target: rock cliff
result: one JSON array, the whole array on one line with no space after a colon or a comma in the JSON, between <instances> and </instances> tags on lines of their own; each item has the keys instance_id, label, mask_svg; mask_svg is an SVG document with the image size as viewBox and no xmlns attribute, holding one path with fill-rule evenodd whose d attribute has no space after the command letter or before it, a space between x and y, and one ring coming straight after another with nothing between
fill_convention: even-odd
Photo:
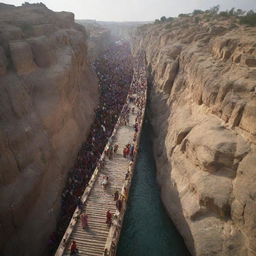
<instances>
[{"instance_id":1,"label":"rock cliff","mask_svg":"<svg viewBox=\"0 0 256 256\"><path fill-rule=\"evenodd\" d=\"M182 235L192 255L201 256L221 255L244 256L256 255L256 159L256 54L256 29L235 24L226 19L206 20L199 20L194 17L182 17L166 23L147 25L141 26L134 38L134 51L141 49L145 50L149 72L152 77L151 105L152 111L152 121L155 132L154 144L158 179L161 189L162 199L170 216Z\"/></svg>"},{"instance_id":2,"label":"rock cliff","mask_svg":"<svg viewBox=\"0 0 256 256\"><path fill-rule=\"evenodd\" d=\"M0 4L0 152L0 247L1 255L26 255L41 255L49 237L49 233L53 231L60 204L60 197L66 175L75 158L81 143L85 140L94 117L94 110L98 101L98 88L96 78L87 62L87 36L83 27L74 22L74 17L73 13L61 12L57 13L49 10L43 4L25 5L18 7Z\"/></svg>"},{"instance_id":3,"label":"rock cliff","mask_svg":"<svg viewBox=\"0 0 256 256\"><path fill-rule=\"evenodd\" d=\"M91 20L77 20L78 23L84 26L86 30L89 35L88 46L88 57L90 58L91 62L94 62L97 57L98 57L106 51L114 41L114 39L112 35L111 34L110 30L105 28L100 25L95 21Z\"/></svg>"}]
</instances>

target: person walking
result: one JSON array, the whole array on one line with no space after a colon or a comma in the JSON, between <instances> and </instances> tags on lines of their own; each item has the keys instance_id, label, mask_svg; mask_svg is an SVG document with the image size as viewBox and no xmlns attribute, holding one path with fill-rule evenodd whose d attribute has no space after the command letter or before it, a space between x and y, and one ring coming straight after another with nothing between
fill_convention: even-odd
<instances>
[{"instance_id":1,"label":"person walking","mask_svg":"<svg viewBox=\"0 0 256 256\"><path fill-rule=\"evenodd\" d=\"M85 229L88 227L88 215L84 213L83 212L80 216L80 220L82 225L82 228Z\"/></svg>"},{"instance_id":2,"label":"person walking","mask_svg":"<svg viewBox=\"0 0 256 256\"><path fill-rule=\"evenodd\" d=\"M117 189L114 194L114 201L117 201L119 197L119 193Z\"/></svg>"},{"instance_id":3,"label":"person walking","mask_svg":"<svg viewBox=\"0 0 256 256\"><path fill-rule=\"evenodd\" d=\"M106 214L106 224L110 226L112 222L112 214L109 209Z\"/></svg>"},{"instance_id":4,"label":"person walking","mask_svg":"<svg viewBox=\"0 0 256 256\"><path fill-rule=\"evenodd\" d=\"M118 146L119 148L118 144L115 144L114 147L114 153L116 154L118 150Z\"/></svg>"},{"instance_id":5,"label":"person walking","mask_svg":"<svg viewBox=\"0 0 256 256\"><path fill-rule=\"evenodd\" d=\"M102 183L101 184L104 190L105 188L106 190L106 187L108 183L108 176L104 176L103 179Z\"/></svg>"},{"instance_id":6,"label":"person walking","mask_svg":"<svg viewBox=\"0 0 256 256\"><path fill-rule=\"evenodd\" d=\"M70 256L77 256L78 255L78 251L77 246L75 241L73 240L71 245L70 252Z\"/></svg>"}]
</instances>

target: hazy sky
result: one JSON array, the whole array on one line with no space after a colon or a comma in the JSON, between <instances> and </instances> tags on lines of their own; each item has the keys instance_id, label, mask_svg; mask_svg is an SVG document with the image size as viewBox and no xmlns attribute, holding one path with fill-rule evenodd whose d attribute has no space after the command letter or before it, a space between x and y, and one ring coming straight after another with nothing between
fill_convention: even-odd
<instances>
[{"instance_id":1,"label":"hazy sky","mask_svg":"<svg viewBox=\"0 0 256 256\"><path fill-rule=\"evenodd\" d=\"M204 10L219 4L222 10L230 9L233 7L246 10L251 9L256 9L256 0L41 0L37 1L33 0L25 0L31 3L36 2L42 2L50 9L57 11L70 11L75 13L75 19L94 19L108 21L147 21L154 20L163 16L169 17L170 16L176 16L181 13L187 13L191 12L195 9L200 9ZM0 0L0 2L17 5L20 5L26 1L22 0Z\"/></svg>"}]
</instances>

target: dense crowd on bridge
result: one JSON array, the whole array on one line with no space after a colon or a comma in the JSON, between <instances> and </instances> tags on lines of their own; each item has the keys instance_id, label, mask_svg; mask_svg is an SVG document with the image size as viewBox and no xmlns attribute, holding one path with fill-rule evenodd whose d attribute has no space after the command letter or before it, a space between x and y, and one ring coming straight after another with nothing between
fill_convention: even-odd
<instances>
[{"instance_id":1,"label":"dense crowd on bridge","mask_svg":"<svg viewBox=\"0 0 256 256\"><path fill-rule=\"evenodd\" d=\"M93 69L94 68L98 77L100 89L100 100L99 105L95 112L95 120L91 127L91 129L86 142L82 144L82 146L78 154L74 167L69 171L66 184L61 197L61 207L56 230L50 237L49 242L49 254L52 255L56 249L69 223L75 208L81 204L80 197L83 193L85 188L87 185L96 166L97 162L100 157L116 123L121 110L126 99L130 84L132 80L133 70L133 62L128 43L123 43L119 45L115 44L107 50L103 56L95 61Z\"/></svg>"},{"instance_id":2,"label":"dense crowd on bridge","mask_svg":"<svg viewBox=\"0 0 256 256\"><path fill-rule=\"evenodd\" d=\"M101 59L96 60L94 67L99 79L101 93L99 106L96 111L95 116L95 121L91 128L91 130L86 142L82 146L78 154L76 163L68 175L67 183L62 194L61 209L56 231L51 236L49 240L49 250L51 255L55 251L69 223L76 206L83 208L80 198L86 187L96 166L100 167L101 161L98 161L102 153L107 142L108 142L118 118L120 114L120 125L129 125L129 112L135 113L135 108L128 107L131 102L136 106L136 119L134 125L134 135L133 142L125 146L123 150L123 157L128 158L132 161L137 149L135 146L138 132L142 122L142 111L145 104L145 90L146 82L145 69L140 67L143 56L133 62L129 51L129 47L126 43L122 45L115 45L108 50ZM125 187L123 191L116 191L114 195L117 210L120 212L122 208L122 200L127 200L127 191ZM110 145L105 152L105 156L111 159L116 153L118 149L118 144ZM80 216L81 225L85 229L88 224L88 217L84 211ZM113 213L106 211L106 224L111 226ZM103 190L109 184L107 175L102 182ZM72 241L71 252L76 252L77 250L75 241ZM124 178L128 179L129 173ZM135 71L133 75L133 65ZM127 98L128 89L129 93Z\"/></svg>"},{"instance_id":3,"label":"dense crowd on bridge","mask_svg":"<svg viewBox=\"0 0 256 256\"><path fill-rule=\"evenodd\" d=\"M122 217L121 212L125 209L124 204L127 204L129 186L130 186L132 175L132 169L134 165L134 157L136 154L138 146L138 137L142 124L146 101L146 88L147 84L146 79L146 74L144 60L144 55L142 52L134 61L134 69L133 80L131 84L126 103L124 105L115 129L111 137L103 155L105 160L107 156L111 160L116 156L119 145L115 142L115 130L122 126L134 127L134 133L133 140L128 143L119 154L123 151L123 157L129 159L129 167L125 175L125 181L121 190L120 191L116 190L112 197L116 203L116 212L114 213L109 210L106 211L106 223L110 228L111 224L116 231L110 232L105 245L104 255L115 255L114 251L118 241L118 237L115 232L120 232L121 227L120 222ZM86 213L85 209L80 216L80 222L83 229L87 229L90 222ZM113 189L112 184L109 184L107 176L103 176L102 187L105 190L107 186ZM72 251L72 245L77 243L73 240L70 249L71 255L77 255L78 249L76 246ZM134 124L133 122L130 113L136 117ZM87 221L83 221L85 217Z\"/></svg>"}]
</instances>

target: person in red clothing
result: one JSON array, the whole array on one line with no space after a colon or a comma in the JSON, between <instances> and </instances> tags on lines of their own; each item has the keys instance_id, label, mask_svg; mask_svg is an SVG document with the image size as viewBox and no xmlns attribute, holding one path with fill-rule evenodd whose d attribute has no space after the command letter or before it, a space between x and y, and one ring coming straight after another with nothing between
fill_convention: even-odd
<instances>
[{"instance_id":1,"label":"person in red clothing","mask_svg":"<svg viewBox=\"0 0 256 256\"><path fill-rule=\"evenodd\" d=\"M130 149L131 145L129 144L126 145L127 150L126 153L127 151L127 155L128 157L130 153Z\"/></svg>"},{"instance_id":2,"label":"person in red clothing","mask_svg":"<svg viewBox=\"0 0 256 256\"><path fill-rule=\"evenodd\" d=\"M88 227L88 215L84 213L83 212L80 216L80 220L82 225L82 228L85 229Z\"/></svg>"},{"instance_id":3,"label":"person in red clothing","mask_svg":"<svg viewBox=\"0 0 256 256\"><path fill-rule=\"evenodd\" d=\"M109 209L106 214L106 224L108 224L110 226L112 222L112 214Z\"/></svg>"},{"instance_id":4,"label":"person in red clothing","mask_svg":"<svg viewBox=\"0 0 256 256\"><path fill-rule=\"evenodd\" d=\"M126 158L126 146L123 150L123 157Z\"/></svg>"},{"instance_id":5,"label":"person in red clothing","mask_svg":"<svg viewBox=\"0 0 256 256\"><path fill-rule=\"evenodd\" d=\"M114 152L116 155L118 148L118 144L115 144L114 147Z\"/></svg>"},{"instance_id":6,"label":"person in red clothing","mask_svg":"<svg viewBox=\"0 0 256 256\"><path fill-rule=\"evenodd\" d=\"M135 123L134 128L135 132L138 132L138 123Z\"/></svg>"},{"instance_id":7,"label":"person in red clothing","mask_svg":"<svg viewBox=\"0 0 256 256\"><path fill-rule=\"evenodd\" d=\"M125 158L129 155L129 148L127 144L124 150Z\"/></svg>"},{"instance_id":8,"label":"person in red clothing","mask_svg":"<svg viewBox=\"0 0 256 256\"><path fill-rule=\"evenodd\" d=\"M70 255L73 256L77 255L78 254L78 250L76 244L76 243L77 242L73 241L72 240L71 249Z\"/></svg>"}]
</instances>

